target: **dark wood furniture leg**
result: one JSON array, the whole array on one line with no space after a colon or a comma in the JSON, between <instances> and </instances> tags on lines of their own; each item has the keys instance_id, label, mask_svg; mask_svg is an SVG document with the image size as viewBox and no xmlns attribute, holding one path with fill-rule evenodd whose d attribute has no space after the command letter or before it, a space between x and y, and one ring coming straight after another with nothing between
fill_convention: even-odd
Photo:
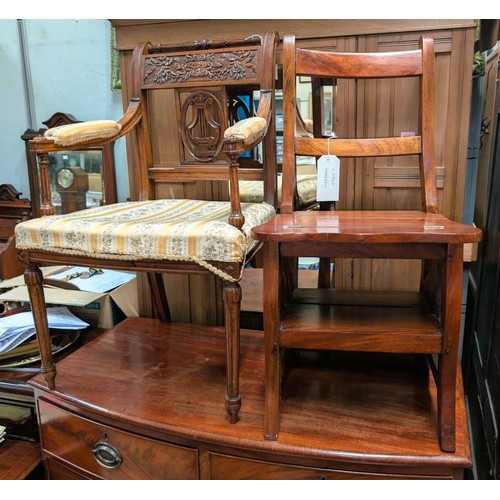
<instances>
[{"instance_id":1,"label":"dark wood furniture leg","mask_svg":"<svg viewBox=\"0 0 500 500\"><path fill-rule=\"evenodd\" d=\"M319 261L318 285L318 288L327 289L332 288L331 276L330 271L330 259L326 258L321 258Z\"/></svg>"},{"instance_id":2,"label":"dark wood furniture leg","mask_svg":"<svg viewBox=\"0 0 500 500\"><path fill-rule=\"evenodd\" d=\"M48 324L43 286L43 275L37 264L29 263L26 267L24 274L24 278L28 289L32 311L34 319L34 323L39 344L41 359L41 372L46 382L49 389L55 389L56 368L52 358L50 335Z\"/></svg>"},{"instance_id":3,"label":"dark wood furniture leg","mask_svg":"<svg viewBox=\"0 0 500 500\"><path fill-rule=\"evenodd\" d=\"M463 244L449 244L446 261L443 266L443 281L441 307L442 338L443 346L439 361L437 386L438 390L438 416L441 447L443 451L454 452L456 447L455 438L455 394L457 379L457 364L461 322L462 289L463 285Z\"/></svg>"},{"instance_id":4,"label":"dark wood furniture leg","mask_svg":"<svg viewBox=\"0 0 500 500\"><path fill-rule=\"evenodd\" d=\"M169 322L171 319L171 315L169 307L168 300L163 281L163 277L162 273L147 273L148 282L151 290L154 304L160 321L165 322Z\"/></svg>"},{"instance_id":5,"label":"dark wood furniture leg","mask_svg":"<svg viewBox=\"0 0 500 500\"><path fill-rule=\"evenodd\" d=\"M240 323L241 288L238 283L224 281L223 294L225 321L226 343L227 373L227 387L226 402L225 406L227 411L230 423L236 423L241 405L241 398L239 390Z\"/></svg>"},{"instance_id":6,"label":"dark wood furniture leg","mask_svg":"<svg viewBox=\"0 0 500 500\"><path fill-rule=\"evenodd\" d=\"M263 247L264 266L263 271L263 287L264 291L263 314L265 353L265 411L264 436L266 440L276 440L279 432L280 371L280 351L278 339L279 333L279 321L281 304L280 295L280 271L279 244L266 242Z\"/></svg>"},{"instance_id":7,"label":"dark wood furniture leg","mask_svg":"<svg viewBox=\"0 0 500 500\"><path fill-rule=\"evenodd\" d=\"M323 257L319 259L318 288L324 289L328 289L334 287L332 277L331 270L331 259L327 257ZM332 204L329 202L320 202L320 209L325 211L332 210ZM314 120L321 124L322 122L321 117L321 113L319 113L319 117L315 117ZM321 125L319 131L317 131L318 135L317 136L315 132L315 137L322 137ZM320 80L314 78L313 81L319 83ZM316 106L316 108L321 109L319 102ZM318 91L318 97L321 97L319 89Z\"/></svg>"}]
</instances>

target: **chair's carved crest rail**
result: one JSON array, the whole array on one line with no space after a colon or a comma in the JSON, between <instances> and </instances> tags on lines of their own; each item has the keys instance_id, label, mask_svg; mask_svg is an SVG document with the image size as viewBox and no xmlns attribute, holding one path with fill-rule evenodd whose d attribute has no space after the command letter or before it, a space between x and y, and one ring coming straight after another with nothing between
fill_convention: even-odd
<instances>
[{"instance_id":1,"label":"chair's carved crest rail","mask_svg":"<svg viewBox=\"0 0 500 500\"><path fill-rule=\"evenodd\" d=\"M257 50L242 50L234 52L214 52L199 54L191 54L167 56L150 56L145 59L144 74L144 86L160 85L207 81L248 80L254 80L257 76Z\"/></svg>"}]
</instances>

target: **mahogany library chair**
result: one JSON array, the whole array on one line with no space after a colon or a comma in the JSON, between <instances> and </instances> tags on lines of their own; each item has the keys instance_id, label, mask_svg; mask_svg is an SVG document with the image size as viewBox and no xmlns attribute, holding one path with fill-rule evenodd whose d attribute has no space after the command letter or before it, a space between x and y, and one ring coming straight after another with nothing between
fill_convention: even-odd
<instances>
[{"instance_id":1,"label":"mahogany library chair","mask_svg":"<svg viewBox=\"0 0 500 500\"><path fill-rule=\"evenodd\" d=\"M274 440L279 438L282 355L287 348L297 349L352 351L416 354L439 360L434 368L437 391L437 433L442 450L452 452L455 448L455 401L462 298L463 248L465 243L478 242L482 236L479 229L450 220L439 213L435 171L434 78L434 50L432 37L422 37L419 49L389 53L337 53L296 48L294 36L285 35L283 47L284 82L284 145L283 184L280 212L271 222L252 228L254 237L263 242L264 285L265 387L265 439ZM418 78L420 96L419 129L415 135L378 138L319 138L298 134L296 128L296 76L345 79L400 78ZM418 155L421 186L421 210L340 210L294 211L295 159L297 155L351 158L383 157ZM295 260L300 256L330 258L413 259L422 261L421 285L414 292L331 289L318 291L297 289Z\"/></svg>"},{"instance_id":2,"label":"mahogany library chair","mask_svg":"<svg viewBox=\"0 0 500 500\"><path fill-rule=\"evenodd\" d=\"M48 183L48 154L55 151L74 150L111 143L127 135L132 200L62 215L44 216L16 226L17 244L25 264L25 281L29 290L41 354L43 375L49 388L55 388L56 370L52 360L40 265L85 265L147 273L153 301L161 321L167 322L171 319L162 273L170 273L213 274L222 280L224 319L227 349L227 372L226 409L230 423L237 422L241 401L239 386L239 351L241 290L239 284L245 265L262 245L251 237L251 227L268 221L275 216L276 180L276 155L274 111L276 32L236 40L204 41L171 46L142 43L133 50L130 74L124 75L132 85L133 93L124 116L119 121L99 120L53 128L30 141L29 149L37 154L42 182ZM259 104L255 115L230 125L229 97L249 90L259 93ZM264 183L264 200L260 203L241 203L237 182L241 179L259 180ZM258 162L240 156L261 144L263 161ZM42 216L54 213L49 200L44 201ZM174 184L176 196L166 199ZM215 193L220 191L224 200L214 200ZM226 185L225 195L219 185Z\"/></svg>"}]
</instances>

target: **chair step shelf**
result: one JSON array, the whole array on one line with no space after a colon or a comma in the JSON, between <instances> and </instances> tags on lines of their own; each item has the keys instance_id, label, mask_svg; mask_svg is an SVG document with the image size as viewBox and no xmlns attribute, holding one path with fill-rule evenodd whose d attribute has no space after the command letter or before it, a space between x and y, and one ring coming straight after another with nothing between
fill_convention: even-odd
<instances>
[{"instance_id":1,"label":"chair step shelf","mask_svg":"<svg viewBox=\"0 0 500 500\"><path fill-rule=\"evenodd\" d=\"M362 290L340 289L302 288L296 288L292 295L292 302L306 304L343 305L373 306L390 307L407 307L426 308L426 303L425 298L420 292L416 291L384 290Z\"/></svg>"},{"instance_id":2,"label":"chair step shelf","mask_svg":"<svg viewBox=\"0 0 500 500\"><path fill-rule=\"evenodd\" d=\"M316 297L319 303L303 303L293 302L285 313L280 325L279 337L280 343L283 347L335 350L398 353L425 353L429 354L440 353L442 346L442 336L438 319L425 307L416 307L418 296L403 293L396 305L389 305L386 297L379 293L374 294L370 304L370 294L354 294L350 291L345 295L358 300L353 303L346 303L341 294L326 290L319 294L315 291L309 294L310 302ZM307 299L308 293L300 292L293 296ZM333 299L337 298L337 303L328 303L327 298Z\"/></svg>"}]
</instances>

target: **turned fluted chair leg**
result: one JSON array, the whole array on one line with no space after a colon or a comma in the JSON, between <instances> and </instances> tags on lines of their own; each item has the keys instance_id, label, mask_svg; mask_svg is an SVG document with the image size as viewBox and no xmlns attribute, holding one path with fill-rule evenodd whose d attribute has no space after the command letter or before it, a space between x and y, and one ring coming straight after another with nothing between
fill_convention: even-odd
<instances>
[{"instance_id":1,"label":"turned fluted chair leg","mask_svg":"<svg viewBox=\"0 0 500 500\"><path fill-rule=\"evenodd\" d=\"M35 329L41 357L41 372L46 382L49 389L55 389L56 368L53 362L52 355L50 335L47 318L46 306L43 288L43 275L37 264L29 264L26 268L24 274L24 278L28 289L34 321Z\"/></svg>"},{"instance_id":2,"label":"turned fluted chair leg","mask_svg":"<svg viewBox=\"0 0 500 500\"><path fill-rule=\"evenodd\" d=\"M240 317L241 289L239 283L234 283L224 282L224 288L223 293L225 321L226 343L227 384L227 390L225 407L229 418L229 423L236 423L241 405L241 397L239 392L240 336Z\"/></svg>"}]
</instances>

